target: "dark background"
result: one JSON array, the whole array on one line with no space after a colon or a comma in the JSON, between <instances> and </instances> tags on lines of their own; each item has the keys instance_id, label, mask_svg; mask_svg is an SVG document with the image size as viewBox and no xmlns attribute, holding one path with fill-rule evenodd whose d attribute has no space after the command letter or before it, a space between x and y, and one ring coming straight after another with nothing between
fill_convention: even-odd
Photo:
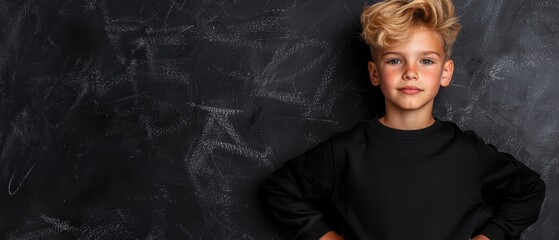
<instances>
[{"instance_id":1,"label":"dark background","mask_svg":"<svg viewBox=\"0 0 559 240\"><path fill-rule=\"evenodd\" d=\"M358 38L360 29L358 18L363 5L372 1L305 0L277 1L138 0L122 1L92 0L0 1L0 239L288 239L282 228L271 217L258 192L259 187L272 171L288 159L301 153L329 137L379 113L382 100L380 93L369 85L366 69L368 49ZM542 174L548 188L540 220L525 232L524 239L545 240L559 239L559 85L559 1L491 0L455 0L463 28L454 48L456 70L453 85L441 91L435 112L439 118L454 121L464 129L471 129L502 150L513 153L518 159Z\"/></svg>"}]
</instances>

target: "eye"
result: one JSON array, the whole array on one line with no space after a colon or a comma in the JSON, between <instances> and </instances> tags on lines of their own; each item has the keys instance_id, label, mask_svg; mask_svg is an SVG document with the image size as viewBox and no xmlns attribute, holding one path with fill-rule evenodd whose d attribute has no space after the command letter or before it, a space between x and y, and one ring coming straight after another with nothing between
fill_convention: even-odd
<instances>
[{"instance_id":1,"label":"eye","mask_svg":"<svg viewBox=\"0 0 559 240\"><path fill-rule=\"evenodd\" d=\"M401 60L397 59L391 59L387 61L388 64L393 65L400 64L401 62Z\"/></svg>"},{"instance_id":2,"label":"eye","mask_svg":"<svg viewBox=\"0 0 559 240\"><path fill-rule=\"evenodd\" d=\"M428 65L435 64L433 63L435 62L430 59L423 59L419 62L422 64Z\"/></svg>"}]
</instances>

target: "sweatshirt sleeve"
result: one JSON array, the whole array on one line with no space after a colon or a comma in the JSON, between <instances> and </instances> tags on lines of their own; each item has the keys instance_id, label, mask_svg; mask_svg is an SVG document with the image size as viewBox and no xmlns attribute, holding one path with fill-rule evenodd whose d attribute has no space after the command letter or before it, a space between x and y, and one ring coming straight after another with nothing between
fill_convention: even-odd
<instances>
[{"instance_id":1,"label":"sweatshirt sleeve","mask_svg":"<svg viewBox=\"0 0 559 240\"><path fill-rule=\"evenodd\" d=\"M287 226L297 230L296 239L318 239L331 229L324 222L322 213L316 209L312 202L313 200L326 199L331 197L333 187L335 170L334 169L334 161L332 140L328 140L309 150L303 154L287 161L282 167L275 171L265 183L263 187L266 200L271 209L274 216L281 222Z\"/></svg>"},{"instance_id":2,"label":"sweatshirt sleeve","mask_svg":"<svg viewBox=\"0 0 559 240\"><path fill-rule=\"evenodd\" d=\"M496 204L496 212L490 219L482 231L482 233L492 240L519 239L522 231L538 220L540 208L544 199L545 193L545 184L538 174L517 160L510 154L499 152L493 145L487 145L480 140L480 151L479 162L483 192L487 192Z\"/></svg>"}]
</instances>

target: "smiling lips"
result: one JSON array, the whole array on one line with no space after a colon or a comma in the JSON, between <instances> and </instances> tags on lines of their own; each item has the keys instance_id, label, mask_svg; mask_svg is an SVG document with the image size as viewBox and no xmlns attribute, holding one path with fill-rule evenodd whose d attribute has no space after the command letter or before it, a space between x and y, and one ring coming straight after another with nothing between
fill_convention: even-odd
<instances>
[{"instance_id":1,"label":"smiling lips","mask_svg":"<svg viewBox=\"0 0 559 240\"><path fill-rule=\"evenodd\" d=\"M401 92L408 95L413 95L418 93L424 90L421 89L413 86L404 86L406 87L399 88L397 89Z\"/></svg>"}]
</instances>

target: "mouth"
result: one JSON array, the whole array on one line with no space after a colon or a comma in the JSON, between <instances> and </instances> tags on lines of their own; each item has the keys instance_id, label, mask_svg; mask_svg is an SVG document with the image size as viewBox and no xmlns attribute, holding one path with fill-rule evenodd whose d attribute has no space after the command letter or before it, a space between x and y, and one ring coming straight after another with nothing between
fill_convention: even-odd
<instances>
[{"instance_id":1,"label":"mouth","mask_svg":"<svg viewBox=\"0 0 559 240\"><path fill-rule=\"evenodd\" d=\"M418 93L424 90L421 89L413 86L404 86L406 87L398 88L397 90L405 94L409 95L413 95Z\"/></svg>"}]
</instances>

